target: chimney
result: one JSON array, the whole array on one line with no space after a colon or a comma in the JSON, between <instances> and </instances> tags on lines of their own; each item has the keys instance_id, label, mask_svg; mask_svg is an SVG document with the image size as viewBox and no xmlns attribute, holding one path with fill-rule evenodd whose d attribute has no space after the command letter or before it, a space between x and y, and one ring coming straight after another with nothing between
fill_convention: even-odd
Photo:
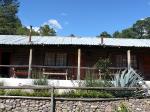
<instances>
[{"instance_id":1,"label":"chimney","mask_svg":"<svg viewBox=\"0 0 150 112\"><path fill-rule=\"evenodd\" d=\"M29 38L29 42L31 42L32 30L32 26L30 24L30 29Z\"/></svg>"},{"instance_id":2,"label":"chimney","mask_svg":"<svg viewBox=\"0 0 150 112\"><path fill-rule=\"evenodd\" d=\"M104 38L105 37L101 36L101 42L102 46L104 43Z\"/></svg>"}]
</instances>

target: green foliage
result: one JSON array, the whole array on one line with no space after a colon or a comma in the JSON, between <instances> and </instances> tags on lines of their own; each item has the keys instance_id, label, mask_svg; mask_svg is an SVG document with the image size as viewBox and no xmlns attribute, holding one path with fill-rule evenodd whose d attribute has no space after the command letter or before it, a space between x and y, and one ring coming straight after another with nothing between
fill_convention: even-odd
<instances>
[{"instance_id":1,"label":"green foliage","mask_svg":"<svg viewBox=\"0 0 150 112\"><path fill-rule=\"evenodd\" d=\"M0 86L4 86L4 82L2 80L0 83Z\"/></svg>"},{"instance_id":2,"label":"green foliage","mask_svg":"<svg viewBox=\"0 0 150 112\"><path fill-rule=\"evenodd\" d=\"M107 92L98 91L84 90L76 90L78 91L72 90L72 91L61 93L63 94L58 94L54 96L60 97L64 97L79 98L111 98L115 97L111 94Z\"/></svg>"},{"instance_id":3,"label":"green foliage","mask_svg":"<svg viewBox=\"0 0 150 112\"><path fill-rule=\"evenodd\" d=\"M131 68L128 70L127 69L121 72L114 75L114 86L117 87L135 87L140 86L138 84L140 81L144 81L142 77L138 74Z\"/></svg>"},{"instance_id":4,"label":"green foliage","mask_svg":"<svg viewBox=\"0 0 150 112\"><path fill-rule=\"evenodd\" d=\"M110 34L105 31L103 32L98 36L96 37L100 37L111 38L112 36Z\"/></svg>"},{"instance_id":5,"label":"green foliage","mask_svg":"<svg viewBox=\"0 0 150 112\"><path fill-rule=\"evenodd\" d=\"M118 31L113 34L113 37L116 38L136 38L140 39L145 38L150 38L150 17L149 17L145 18L146 19L136 21L136 23L135 23L129 28L125 29L120 32L118 32Z\"/></svg>"},{"instance_id":6,"label":"green foliage","mask_svg":"<svg viewBox=\"0 0 150 112\"><path fill-rule=\"evenodd\" d=\"M6 96L30 96L30 93L19 89L15 89L13 90L7 90L5 93Z\"/></svg>"},{"instance_id":7,"label":"green foliage","mask_svg":"<svg viewBox=\"0 0 150 112\"><path fill-rule=\"evenodd\" d=\"M75 35L73 34L68 35L71 37L75 37Z\"/></svg>"},{"instance_id":8,"label":"green foliage","mask_svg":"<svg viewBox=\"0 0 150 112\"><path fill-rule=\"evenodd\" d=\"M45 26L41 26L39 32L40 30L40 35L45 36L56 36L56 33L54 29L49 27L49 25L43 25Z\"/></svg>"},{"instance_id":9,"label":"green foliage","mask_svg":"<svg viewBox=\"0 0 150 112\"><path fill-rule=\"evenodd\" d=\"M33 70L32 68L32 77L31 75L32 79L41 79L42 78L43 79L42 71L43 70L39 69L34 68Z\"/></svg>"},{"instance_id":10,"label":"green foliage","mask_svg":"<svg viewBox=\"0 0 150 112\"><path fill-rule=\"evenodd\" d=\"M34 79L33 84L36 85L48 85L48 81L46 77L45 77L38 79Z\"/></svg>"},{"instance_id":11,"label":"green foliage","mask_svg":"<svg viewBox=\"0 0 150 112\"><path fill-rule=\"evenodd\" d=\"M28 27L22 26L20 27L18 27L17 30L16 35L29 35L30 33L30 29L26 28ZM37 32L32 29L32 34L33 36L38 35L40 35L39 32Z\"/></svg>"},{"instance_id":12,"label":"green foliage","mask_svg":"<svg viewBox=\"0 0 150 112\"><path fill-rule=\"evenodd\" d=\"M121 38L121 33L118 31L117 31L113 33L113 38Z\"/></svg>"},{"instance_id":13,"label":"green foliage","mask_svg":"<svg viewBox=\"0 0 150 112\"><path fill-rule=\"evenodd\" d=\"M34 79L33 84L39 86L37 85L44 86L48 85L48 81L46 77L42 77L38 79ZM34 94L37 95L45 94L49 93L49 90L47 89L39 89L41 90L37 89L38 90L34 89Z\"/></svg>"},{"instance_id":14,"label":"green foliage","mask_svg":"<svg viewBox=\"0 0 150 112\"><path fill-rule=\"evenodd\" d=\"M109 68L111 64L109 58L103 59L100 58L96 63L96 67L101 70L99 71L102 73L104 81L105 80L111 79L110 72Z\"/></svg>"},{"instance_id":15,"label":"green foliage","mask_svg":"<svg viewBox=\"0 0 150 112\"><path fill-rule=\"evenodd\" d=\"M87 72L85 80L85 86L88 87L111 87L112 85L111 81L108 80L96 79L97 78L93 76L95 76L95 74L91 74L90 72Z\"/></svg>"},{"instance_id":16,"label":"green foliage","mask_svg":"<svg viewBox=\"0 0 150 112\"><path fill-rule=\"evenodd\" d=\"M30 91L24 91L19 89L15 89L13 90L9 90L2 92L4 91L0 91L0 95L11 96L28 96L41 97L48 97L52 94L50 92L43 90L41 90L37 92L38 91L32 91L34 92Z\"/></svg>"},{"instance_id":17,"label":"green foliage","mask_svg":"<svg viewBox=\"0 0 150 112\"><path fill-rule=\"evenodd\" d=\"M115 112L131 112L128 108L124 103L121 103L117 109L115 109Z\"/></svg>"},{"instance_id":18,"label":"green foliage","mask_svg":"<svg viewBox=\"0 0 150 112\"><path fill-rule=\"evenodd\" d=\"M21 22L17 16L18 15L16 15L18 11L19 3L17 0L1 0L0 3L0 34L3 35L1 34L6 35L11 35L16 34L17 28L21 26Z\"/></svg>"},{"instance_id":19,"label":"green foliage","mask_svg":"<svg viewBox=\"0 0 150 112\"><path fill-rule=\"evenodd\" d=\"M130 28L122 30L121 36L123 37L121 38L137 38L137 34L138 33L134 32L133 28Z\"/></svg>"},{"instance_id":20,"label":"green foliage","mask_svg":"<svg viewBox=\"0 0 150 112\"><path fill-rule=\"evenodd\" d=\"M125 70L114 75L114 80L111 82L113 82L113 86L116 87L139 87L139 82L144 81L142 77L138 74L131 68L129 70ZM139 96L143 96L143 92L139 91L115 91L111 93L113 94L113 95L117 97L132 97Z\"/></svg>"},{"instance_id":21,"label":"green foliage","mask_svg":"<svg viewBox=\"0 0 150 112\"><path fill-rule=\"evenodd\" d=\"M34 91L34 92L30 94L30 96L39 97L50 97L51 95L51 93L49 91L45 90L41 90L39 91Z\"/></svg>"},{"instance_id":22,"label":"green foliage","mask_svg":"<svg viewBox=\"0 0 150 112\"><path fill-rule=\"evenodd\" d=\"M0 95L5 95L5 90L4 89L0 89Z\"/></svg>"}]
</instances>

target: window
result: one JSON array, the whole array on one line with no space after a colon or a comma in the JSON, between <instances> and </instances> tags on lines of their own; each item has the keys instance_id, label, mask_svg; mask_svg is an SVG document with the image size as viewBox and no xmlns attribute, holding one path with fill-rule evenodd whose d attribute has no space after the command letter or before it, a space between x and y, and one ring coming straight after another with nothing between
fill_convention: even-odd
<instances>
[{"instance_id":1,"label":"window","mask_svg":"<svg viewBox=\"0 0 150 112\"><path fill-rule=\"evenodd\" d=\"M125 55L117 55L116 58L116 66L119 67L126 67L127 65L127 60Z\"/></svg>"},{"instance_id":2,"label":"window","mask_svg":"<svg viewBox=\"0 0 150 112\"><path fill-rule=\"evenodd\" d=\"M55 54L53 53L46 53L45 58L45 65L54 66L55 66Z\"/></svg>"},{"instance_id":3,"label":"window","mask_svg":"<svg viewBox=\"0 0 150 112\"><path fill-rule=\"evenodd\" d=\"M65 53L46 53L45 56L45 65L54 66L66 66L67 64L67 54Z\"/></svg>"},{"instance_id":4,"label":"window","mask_svg":"<svg viewBox=\"0 0 150 112\"><path fill-rule=\"evenodd\" d=\"M56 55L56 66L66 66L67 58L67 57L66 53L59 53L57 54Z\"/></svg>"},{"instance_id":5,"label":"window","mask_svg":"<svg viewBox=\"0 0 150 112\"><path fill-rule=\"evenodd\" d=\"M132 55L131 58L131 65L133 68L137 68L137 57L134 55Z\"/></svg>"},{"instance_id":6,"label":"window","mask_svg":"<svg viewBox=\"0 0 150 112\"><path fill-rule=\"evenodd\" d=\"M127 67L127 56L125 55L116 55L116 66L119 67ZM131 55L131 65L133 68L137 68L137 59L136 55Z\"/></svg>"}]
</instances>

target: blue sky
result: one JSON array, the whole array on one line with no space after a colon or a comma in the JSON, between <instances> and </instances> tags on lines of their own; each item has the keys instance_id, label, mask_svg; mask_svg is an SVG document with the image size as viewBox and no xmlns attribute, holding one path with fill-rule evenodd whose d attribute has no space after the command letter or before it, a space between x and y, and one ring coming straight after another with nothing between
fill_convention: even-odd
<instances>
[{"instance_id":1,"label":"blue sky","mask_svg":"<svg viewBox=\"0 0 150 112\"><path fill-rule=\"evenodd\" d=\"M111 35L114 31L118 30L121 31L122 29L130 27L137 20L145 18L150 16L150 0L19 0L20 4L19 12L18 15L21 20L23 25L27 26L31 25L36 28L44 24L48 24L56 30L58 35L63 36L67 36L71 34L74 34L78 36L96 36L102 32L105 31L109 32Z\"/></svg>"}]
</instances>

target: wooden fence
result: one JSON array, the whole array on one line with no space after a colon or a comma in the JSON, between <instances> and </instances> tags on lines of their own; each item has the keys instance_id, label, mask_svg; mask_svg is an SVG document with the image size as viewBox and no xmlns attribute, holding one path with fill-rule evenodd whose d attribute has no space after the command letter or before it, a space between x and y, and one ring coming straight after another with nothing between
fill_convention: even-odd
<instances>
[{"instance_id":1,"label":"wooden fence","mask_svg":"<svg viewBox=\"0 0 150 112\"><path fill-rule=\"evenodd\" d=\"M54 94L54 90L61 89L66 89L81 90L94 90L109 91L132 91L143 90L143 88L137 87L139 88L135 87L60 87L46 86L0 86L0 89L35 89L39 90L38 89L40 90L47 89L51 90L51 99L50 97L51 103L50 102L51 106L51 112L54 112L54 99L55 101ZM71 100L75 100L76 102L76 99L71 98ZM87 100L84 100L82 97L82 101L85 101ZM95 101L97 100L95 99L94 99Z\"/></svg>"}]
</instances>

